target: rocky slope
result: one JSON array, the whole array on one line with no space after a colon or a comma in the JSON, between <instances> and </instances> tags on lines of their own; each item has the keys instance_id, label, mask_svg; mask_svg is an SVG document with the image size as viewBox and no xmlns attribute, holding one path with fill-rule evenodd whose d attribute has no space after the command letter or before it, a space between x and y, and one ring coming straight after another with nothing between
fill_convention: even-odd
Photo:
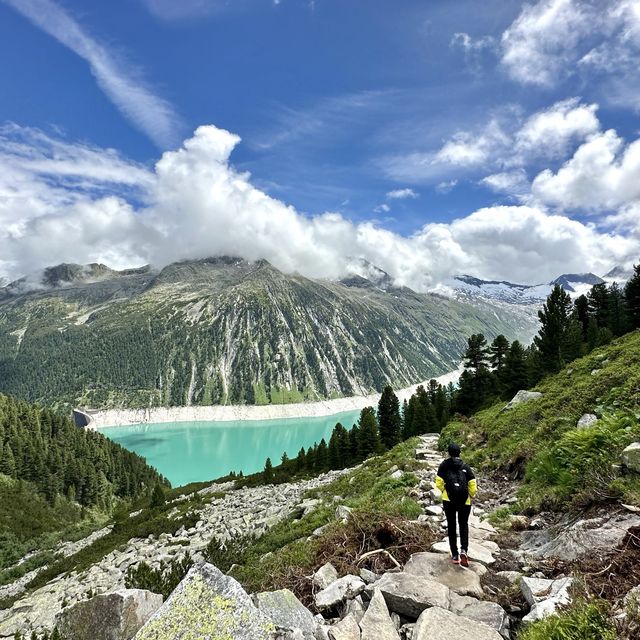
<instances>
[{"instance_id":1,"label":"rocky slope","mask_svg":"<svg viewBox=\"0 0 640 640\"><path fill-rule=\"evenodd\" d=\"M85 406L93 408L205 404L266 404L318 399L380 391L387 382L398 388L456 369L469 334L481 332L490 337L502 332L509 338L529 339L535 327L534 318L486 301L469 305L435 295L422 295L405 288L395 288L377 272L371 276L374 281L358 276L336 283L283 274L264 261L248 262L231 257L172 264L158 272L148 267L116 272L103 265L61 265L49 269L36 281L23 279L0 290L0 390L29 400Z\"/></svg>"}]
</instances>

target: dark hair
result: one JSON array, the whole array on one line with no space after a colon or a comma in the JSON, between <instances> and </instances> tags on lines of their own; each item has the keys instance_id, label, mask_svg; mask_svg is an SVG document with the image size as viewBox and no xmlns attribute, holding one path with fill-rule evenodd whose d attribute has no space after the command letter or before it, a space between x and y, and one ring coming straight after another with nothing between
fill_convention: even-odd
<instances>
[{"instance_id":1,"label":"dark hair","mask_svg":"<svg viewBox=\"0 0 640 640\"><path fill-rule=\"evenodd\" d=\"M451 457L460 457L461 449L459 445L455 443L451 443L448 447L448 452Z\"/></svg>"}]
</instances>

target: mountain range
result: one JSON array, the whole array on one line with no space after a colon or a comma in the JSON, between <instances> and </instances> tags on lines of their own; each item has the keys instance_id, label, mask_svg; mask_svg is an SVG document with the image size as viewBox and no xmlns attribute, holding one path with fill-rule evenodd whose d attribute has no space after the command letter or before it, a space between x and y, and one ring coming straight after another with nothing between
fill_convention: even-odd
<instances>
[{"instance_id":1,"label":"mountain range","mask_svg":"<svg viewBox=\"0 0 640 640\"><path fill-rule=\"evenodd\" d=\"M379 269L369 269L368 277L352 276L336 283L283 273L264 260L249 262L232 256L174 263L158 270L148 266L118 272L102 264L78 265L64 264L46 269L38 279L21 279L0 289L0 390L31 401L90 407L141 407L162 405L276 403L328 398L379 391L387 382L399 388L456 369L470 334L482 332L490 339L499 333L528 342L536 328L535 313L497 300L458 301L438 294L422 294L405 287L394 286L390 277Z\"/></svg>"},{"instance_id":2,"label":"mountain range","mask_svg":"<svg viewBox=\"0 0 640 640\"><path fill-rule=\"evenodd\" d=\"M444 293L452 296L459 300L468 301L479 299L498 301L512 305L531 305L538 306L545 301L553 287L557 284L574 297L587 293L594 285L605 283L611 284L615 282L622 286L631 277L632 272L619 266L614 268L601 277L592 273L572 274L563 274L550 282L532 285L516 284L506 281L483 280L469 275L454 276L439 289Z\"/></svg>"}]
</instances>

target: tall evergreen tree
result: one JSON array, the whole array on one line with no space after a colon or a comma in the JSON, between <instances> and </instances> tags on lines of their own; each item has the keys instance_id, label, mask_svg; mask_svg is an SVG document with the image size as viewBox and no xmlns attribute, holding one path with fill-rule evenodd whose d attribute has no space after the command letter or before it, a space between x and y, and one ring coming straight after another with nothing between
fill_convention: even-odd
<instances>
[{"instance_id":1,"label":"tall evergreen tree","mask_svg":"<svg viewBox=\"0 0 640 640\"><path fill-rule=\"evenodd\" d=\"M268 457L265 462L263 473L263 480L265 484L269 484L273 482L274 477L273 466L270 457Z\"/></svg>"},{"instance_id":2,"label":"tall evergreen tree","mask_svg":"<svg viewBox=\"0 0 640 640\"><path fill-rule=\"evenodd\" d=\"M631 329L635 329L640 328L640 264L634 266L634 273L625 286L624 292L628 317L629 325Z\"/></svg>"},{"instance_id":3,"label":"tall evergreen tree","mask_svg":"<svg viewBox=\"0 0 640 640\"><path fill-rule=\"evenodd\" d=\"M490 361L494 371L499 372L502 367L510 346L509 342L504 335L500 334L493 341L490 348Z\"/></svg>"},{"instance_id":4,"label":"tall evergreen tree","mask_svg":"<svg viewBox=\"0 0 640 640\"><path fill-rule=\"evenodd\" d=\"M468 340L468 345L464 357L465 363L465 367L474 369L476 371L481 368L487 368L489 363L490 351L487 345L487 341L483 334L472 334Z\"/></svg>"},{"instance_id":5,"label":"tall evergreen tree","mask_svg":"<svg viewBox=\"0 0 640 640\"><path fill-rule=\"evenodd\" d=\"M501 380L504 396L510 399L520 390L529 388L529 382L525 355L525 351L520 342L516 340L511 345L508 353L505 358L504 366L501 372Z\"/></svg>"},{"instance_id":6,"label":"tall evergreen tree","mask_svg":"<svg viewBox=\"0 0 640 640\"><path fill-rule=\"evenodd\" d=\"M565 353L563 353L567 332L571 323L572 303L570 296L559 285L555 285L538 315L541 325L538 335L534 339L534 343L539 352L541 364L544 371L551 373L558 372L566 363Z\"/></svg>"},{"instance_id":7,"label":"tall evergreen tree","mask_svg":"<svg viewBox=\"0 0 640 640\"><path fill-rule=\"evenodd\" d=\"M583 340L586 340L589 321L589 302L586 295L582 294L574 301L575 315L581 326Z\"/></svg>"},{"instance_id":8,"label":"tall evergreen tree","mask_svg":"<svg viewBox=\"0 0 640 640\"><path fill-rule=\"evenodd\" d=\"M371 455L377 454L380 450L381 445L377 421L374 409L371 407L366 407L361 412L357 430L358 440L358 454L360 459L365 459Z\"/></svg>"},{"instance_id":9,"label":"tall evergreen tree","mask_svg":"<svg viewBox=\"0 0 640 640\"><path fill-rule=\"evenodd\" d=\"M609 324L609 310L610 304L609 295L609 291L605 283L601 283L593 286L587 295L590 316L595 318L598 327L607 327Z\"/></svg>"},{"instance_id":10,"label":"tall evergreen tree","mask_svg":"<svg viewBox=\"0 0 640 640\"><path fill-rule=\"evenodd\" d=\"M609 288L609 305L608 314L609 328L615 336L621 336L628 331L628 324L625 295L623 291L618 284L614 282Z\"/></svg>"},{"instance_id":11,"label":"tall evergreen tree","mask_svg":"<svg viewBox=\"0 0 640 640\"><path fill-rule=\"evenodd\" d=\"M401 439L402 420L400 414L400 408L399 401L391 386L387 385L383 390L378 405L378 418L380 437L382 444L389 449L399 443Z\"/></svg>"}]
</instances>

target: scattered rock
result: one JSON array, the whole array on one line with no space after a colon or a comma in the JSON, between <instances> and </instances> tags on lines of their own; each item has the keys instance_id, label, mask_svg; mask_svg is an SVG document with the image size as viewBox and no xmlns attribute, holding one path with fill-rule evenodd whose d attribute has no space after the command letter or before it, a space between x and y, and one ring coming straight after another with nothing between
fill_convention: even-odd
<instances>
[{"instance_id":1,"label":"scattered rock","mask_svg":"<svg viewBox=\"0 0 640 640\"><path fill-rule=\"evenodd\" d=\"M374 593L367 610L360 622L360 626L362 633L362 640L400 640L395 626L390 616L388 608L383 595L379 589L375 589Z\"/></svg>"},{"instance_id":2,"label":"scattered rock","mask_svg":"<svg viewBox=\"0 0 640 640\"><path fill-rule=\"evenodd\" d=\"M434 607L424 611L419 618L413 630L412 640L451 640L451 638L466 638L470 640L504 640L498 632L486 625L457 615L451 612L438 607Z\"/></svg>"},{"instance_id":3,"label":"scattered rock","mask_svg":"<svg viewBox=\"0 0 640 640\"><path fill-rule=\"evenodd\" d=\"M404 476L404 472L400 470L397 470L390 474L390 477L393 479L400 479Z\"/></svg>"},{"instance_id":4,"label":"scattered rock","mask_svg":"<svg viewBox=\"0 0 640 640\"><path fill-rule=\"evenodd\" d=\"M250 598L238 582L229 576L225 575L210 563L193 567L167 600L156 613L135 636L135 640L179 640L197 637L223 637L227 640L269 640L275 630L273 622L257 609Z\"/></svg>"},{"instance_id":5,"label":"scattered rock","mask_svg":"<svg viewBox=\"0 0 640 640\"><path fill-rule=\"evenodd\" d=\"M496 575L505 579L511 583L511 584L515 584L519 581L522 576L521 572L515 571L501 571L496 573Z\"/></svg>"},{"instance_id":6,"label":"scattered rock","mask_svg":"<svg viewBox=\"0 0 640 640\"><path fill-rule=\"evenodd\" d=\"M509 410L518 405L529 401L537 399L543 396L543 394L539 392L535 392L524 390L519 390L514 397L501 411L505 411Z\"/></svg>"},{"instance_id":7,"label":"scattered rock","mask_svg":"<svg viewBox=\"0 0 640 640\"><path fill-rule=\"evenodd\" d=\"M62 610L56 617L55 623L63 637L78 640L130 640L161 606L163 601L162 595L139 589L125 589L96 596L88 600L79 602Z\"/></svg>"},{"instance_id":8,"label":"scattered rock","mask_svg":"<svg viewBox=\"0 0 640 640\"><path fill-rule=\"evenodd\" d=\"M427 515L438 516L442 516L443 514L443 509L441 506L437 505L432 505L425 507L424 511Z\"/></svg>"},{"instance_id":9,"label":"scattered rock","mask_svg":"<svg viewBox=\"0 0 640 640\"><path fill-rule=\"evenodd\" d=\"M271 619L278 630L289 631L300 630L305 638L310 638L314 636L317 625L312 614L297 598L289 589L279 590L280 591L259 593L254 596L254 600L259 610Z\"/></svg>"},{"instance_id":10,"label":"scattered rock","mask_svg":"<svg viewBox=\"0 0 640 640\"><path fill-rule=\"evenodd\" d=\"M493 545L495 544L488 540L478 541L470 540L468 552L468 556L471 561L480 562L487 565L491 565L496 561L492 554ZM443 554L450 554L449 544L447 540L439 542L432 545L432 551ZM492 545L491 548L487 545Z\"/></svg>"},{"instance_id":11,"label":"scattered rock","mask_svg":"<svg viewBox=\"0 0 640 640\"><path fill-rule=\"evenodd\" d=\"M456 614L475 621L485 624L494 629L502 635L507 635L509 626L509 619L504 609L498 603L487 601L481 601L475 598L458 595L452 592L451 597L450 611Z\"/></svg>"},{"instance_id":12,"label":"scattered rock","mask_svg":"<svg viewBox=\"0 0 640 640\"><path fill-rule=\"evenodd\" d=\"M313 585L322 590L327 588L327 587L338 579L338 574L336 569L331 563L327 562L322 566L313 574L312 579Z\"/></svg>"},{"instance_id":13,"label":"scattered rock","mask_svg":"<svg viewBox=\"0 0 640 640\"><path fill-rule=\"evenodd\" d=\"M365 568L361 569L359 574L363 581L367 584L372 584L376 582L380 577L379 575Z\"/></svg>"},{"instance_id":14,"label":"scattered rock","mask_svg":"<svg viewBox=\"0 0 640 640\"><path fill-rule=\"evenodd\" d=\"M588 428L594 425L598 421L598 417L594 414L583 414L580 418L577 423L577 429L583 429Z\"/></svg>"},{"instance_id":15,"label":"scattered rock","mask_svg":"<svg viewBox=\"0 0 640 640\"><path fill-rule=\"evenodd\" d=\"M360 623L365 613L366 608L365 608L363 600L361 596L356 596L356 598L347 601L345 612L347 614L352 614L358 623Z\"/></svg>"},{"instance_id":16,"label":"scattered rock","mask_svg":"<svg viewBox=\"0 0 640 640\"><path fill-rule=\"evenodd\" d=\"M329 609L344 601L344 600L353 598L360 594L365 588L365 584L361 578L351 575L347 575L333 582L326 588L315 595L315 601L316 607L320 610Z\"/></svg>"},{"instance_id":17,"label":"scattered rock","mask_svg":"<svg viewBox=\"0 0 640 640\"><path fill-rule=\"evenodd\" d=\"M350 516L352 512L352 509L344 505L339 505L335 511L335 519L340 520L347 521Z\"/></svg>"},{"instance_id":18,"label":"scattered rock","mask_svg":"<svg viewBox=\"0 0 640 640\"><path fill-rule=\"evenodd\" d=\"M450 591L448 587L433 580L423 578L406 573L387 573L376 583L375 588L380 590L390 610L415 620L427 607L438 606L448 609L450 598Z\"/></svg>"},{"instance_id":19,"label":"scattered rock","mask_svg":"<svg viewBox=\"0 0 640 640\"><path fill-rule=\"evenodd\" d=\"M432 500L436 502L440 502L442 499L442 493L439 489L435 488L434 488L429 491L429 495Z\"/></svg>"},{"instance_id":20,"label":"scattered rock","mask_svg":"<svg viewBox=\"0 0 640 640\"><path fill-rule=\"evenodd\" d=\"M329 628L328 633L330 640L360 640L361 636L359 627L353 615L351 614L344 617L341 621Z\"/></svg>"},{"instance_id":21,"label":"scattered rock","mask_svg":"<svg viewBox=\"0 0 640 640\"><path fill-rule=\"evenodd\" d=\"M541 578L523 577L520 582L520 588L523 595L531 607L531 611L522 620L529 622L539 620L554 613L559 606L569 604L571 600L569 593L569 589L572 583L572 578L563 578L554 580L550 580Z\"/></svg>"},{"instance_id":22,"label":"scattered rock","mask_svg":"<svg viewBox=\"0 0 640 640\"><path fill-rule=\"evenodd\" d=\"M622 462L628 469L637 473L640 473L640 442L634 442L625 448L622 453Z\"/></svg>"},{"instance_id":23,"label":"scattered rock","mask_svg":"<svg viewBox=\"0 0 640 640\"><path fill-rule=\"evenodd\" d=\"M456 593L462 595L469 595L482 598L483 593L476 567L482 566L473 564L467 569L452 564L449 557L439 553L420 552L412 555L404 568L405 573L436 581L443 584Z\"/></svg>"}]
</instances>

